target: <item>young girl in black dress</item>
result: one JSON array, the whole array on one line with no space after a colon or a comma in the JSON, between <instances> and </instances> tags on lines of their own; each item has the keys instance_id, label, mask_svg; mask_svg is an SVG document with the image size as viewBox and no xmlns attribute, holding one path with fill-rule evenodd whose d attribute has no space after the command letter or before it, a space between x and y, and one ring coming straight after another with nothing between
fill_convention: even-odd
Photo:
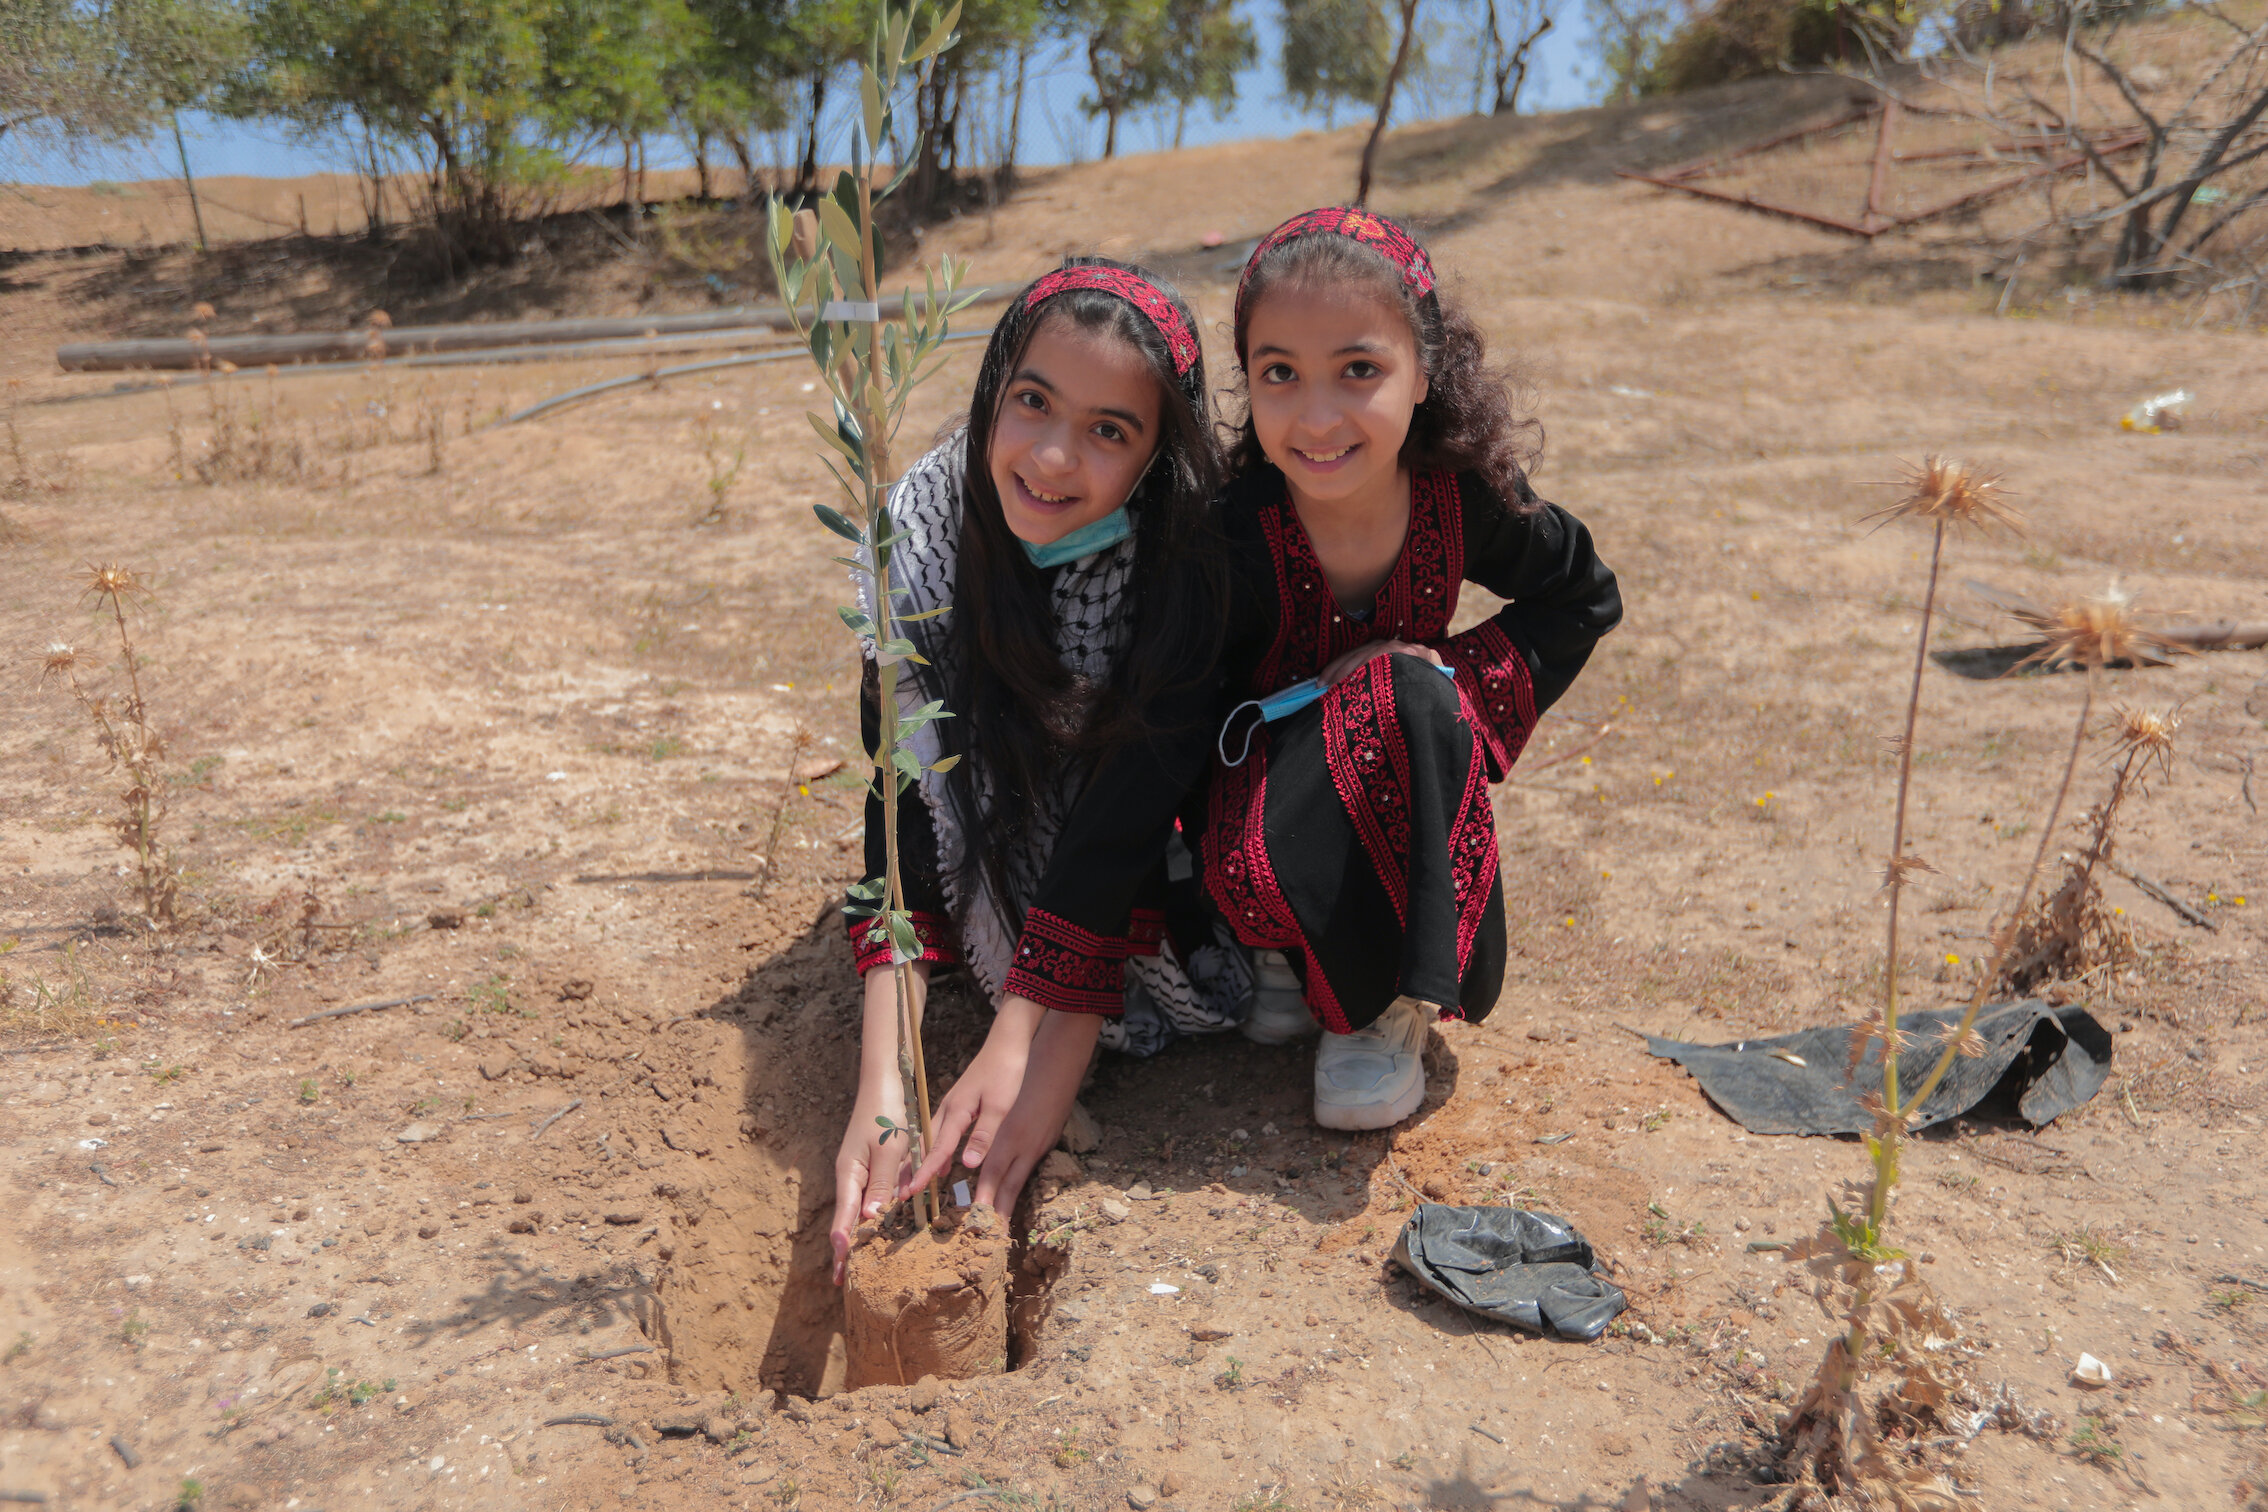
<instances>
[{"instance_id":1,"label":"young girl in black dress","mask_svg":"<svg viewBox=\"0 0 2268 1512\"><path fill-rule=\"evenodd\" d=\"M1195 320L1177 293L1136 267L1088 258L1041 277L1009 305L992 334L972 393L970 417L909 470L892 494L892 582L901 616L950 611L906 626L925 659L899 666L898 697L907 715L938 699L953 717L920 724L915 739L925 765L958 755L949 772L930 771L899 799L900 873L919 936L916 1013L933 964L966 963L997 1015L981 1051L939 1104L923 1170L906 1170L904 1141L882 1141L878 1115L905 1125L890 948L863 919L851 924L852 945L865 986L859 1091L839 1153L833 1238L838 1282L856 1225L940 1172L957 1152L975 1173L974 1200L1007 1209L1061 1129L1097 1042L1124 1043L1137 1022L1190 1030L1234 1024L1249 976L1232 945L1168 926L1165 861L1176 809L1205 771L1224 606L1220 543L1211 512L1222 474ZM885 872L880 801L868 797L866 875ZM879 738L872 644L863 696L866 745Z\"/></svg>"},{"instance_id":2,"label":"young girl in black dress","mask_svg":"<svg viewBox=\"0 0 2268 1512\"><path fill-rule=\"evenodd\" d=\"M1208 794L1202 857L1208 893L1240 940L1255 949L1261 989L1245 1034L1278 1043L1323 1029L1315 1070L1315 1118L1327 1128L1383 1128L1409 1116L1425 1095L1421 1055L1428 1016L1484 1018L1501 990L1507 944L1490 783L1505 778L1544 710L1564 693L1621 613L1616 585L1580 521L1535 496L1524 474L1538 427L1514 418L1505 377L1489 367L1477 325L1439 292L1426 251L1396 222L1360 210L1321 209L1288 220L1258 245L1239 286L1233 329L1250 408L1232 456L1224 526L1231 539L1231 626L1223 664L1233 698L1262 702L1230 722ZM1447 631L1466 580L1512 601L1498 614L1455 636Z\"/></svg>"}]
</instances>

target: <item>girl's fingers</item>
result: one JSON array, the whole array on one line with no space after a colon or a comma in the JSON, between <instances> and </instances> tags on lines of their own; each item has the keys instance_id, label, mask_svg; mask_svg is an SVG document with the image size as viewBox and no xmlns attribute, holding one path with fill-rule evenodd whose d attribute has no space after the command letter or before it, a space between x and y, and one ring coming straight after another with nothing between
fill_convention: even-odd
<instances>
[{"instance_id":1,"label":"girl's fingers","mask_svg":"<svg viewBox=\"0 0 2268 1512\"><path fill-rule=\"evenodd\" d=\"M838 1165L837 1182L837 1200L830 1238L834 1256L833 1274L836 1284L841 1284L852 1233L859 1221L860 1202L866 1191L866 1173L856 1162L845 1160Z\"/></svg>"},{"instance_id":2,"label":"girl's fingers","mask_svg":"<svg viewBox=\"0 0 2268 1512\"><path fill-rule=\"evenodd\" d=\"M917 1169L905 1173L902 1165L896 1194L901 1198L926 1185L942 1173L976 1114L964 1103L958 1105L950 1094L939 1107L932 1123L932 1145Z\"/></svg>"},{"instance_id":3,"label":"girl's fingers","mask_svg":"<svg viewBox=\"0 0 2268 1512\"><path fill-rule=\"evenodd\" d=\"M886 1144L878 1154L864 1184L864 1192L859 1217L863 1222L878 1217L893 1199L899 1171L905 1162L902 1156Z\"/></svg>"},{"instance_id":4,"label":"girl's fingers","mask_svg":"<svg viewBox=\"0 0 2268 1512\"><path fill-rule=\"evenodd\" d=\"M963 1157L964 1164L973 1170L980 1167L1009 1111L1006 1107L996 1110L980 1110L975 1126L968 1136Z\"/></svg>"}]
</instances>

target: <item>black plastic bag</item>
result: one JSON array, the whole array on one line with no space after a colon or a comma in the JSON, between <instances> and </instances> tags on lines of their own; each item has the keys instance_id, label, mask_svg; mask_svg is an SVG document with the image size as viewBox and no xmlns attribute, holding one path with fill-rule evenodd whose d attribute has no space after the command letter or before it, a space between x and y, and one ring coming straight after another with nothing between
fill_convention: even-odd
<instances>
[{"instance_id":1,"label":"black plastic bag","mask_svg":"<svg viewBox=\"0 0 2268 1512\"><path fill-rule=\"evenodd\" d=\"M1507 1207L1466 1207L1427 1203L1416 1207L1397 1239L1392 1259L1435 1291L1460 1306L1529 1331L1580 1340L1594 1340L1628 1304L1622 1290L1596 1271L1593 1248L1574 1228L1555 1216Z\"/></svg>"},{"instance_id":2,"label":"black plastic bag","mask_svg":"<svg viewBox=\"0 0 2268 1512\"><path fill-rule=\"evenodd\" d=\"M1646 1035L1649 1052L1678 1062L1691 1072L1709 1098L1745 1128L1759 1134L1845 1134L1872 1131L1876 1121L1858 1097L1881 1086L1881 1040L1872 1039L1855 1071L1848 1064L1854 1025L1840 1025L1710 1047ZM2113 1055L2113 1036L2084 1009L2031 999L1985 1006L1973 1028L1984 1054L1957 1057L1914 1121L1917 1128L1948 1121L1994 1098L2037 1128L2091 1099L2105 1082ZM1902 1087L1918 1088L1942 1054L1943 1034L1959 1023L1963 1010L1947 1009L1902 1013L1899 1028L1908 1041L1898 1063Z\"/></svg>"}]
</instances>

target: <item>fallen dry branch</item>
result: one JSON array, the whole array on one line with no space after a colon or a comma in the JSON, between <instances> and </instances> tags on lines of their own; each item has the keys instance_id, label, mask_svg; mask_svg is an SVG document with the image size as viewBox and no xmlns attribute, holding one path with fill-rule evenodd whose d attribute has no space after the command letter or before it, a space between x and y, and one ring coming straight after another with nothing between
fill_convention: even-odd
<instances>
[{"instance_id":1,"label":"fallen dry branch","mask_svg":"<svg viewBox=\"0 0 2268 1512\"><path fill-rule=\"evenodd\" d=\"M298 1028L323 1020L431 1001L434 995L427 993L412 996L323 1010L288 1022L286 1028Z\"/></svg>"},{"instance_id":2,"label":"fallen dry branch","mask_svg":"<svg viewBox=\"0 0 2268 1512\"><path fill-rule=\"evenodd\" d=\"M2219 925L2209 917L2177 897L2161 884L2146 876L2135 872L2114 860L2105 862L2111 870L2175 913L2187 923L2217 933Z\"/></svg>"},{"instance_id":3,"label":"fallen dry branch","mask_svg":"<svg viewBox=\"0 0 2268 1512\"><path fill-rule=\"evenodd\" d=\"M561 1119L584 1105L584 1099L579 1097L542 1120L531 1132L531 1143L540 1139L545 1132Z\"/></svg>"},{"instance_id":4,"label":"fallen dry branch","mask_svg":"<svg viewBox=\"0 0 2268 1512\"><path fill-rule=\"evenodd\" d=\"M2133 129L2104 133L2049 136L2037 126L2031 143L2006 142L2006 151L2030 153L2058 144L2068 149L2059 157L1900 216L1886 210L1894 168L1900 163L1930 161L1945 163L1973 160L1978 167L2002 161L1984 148L1961 148L1902 154L1893 147L1900 115L1917 108L1885 90L1883 101L1819 123L1782 132L1739 149L1652 173L1633 169L1616 170L1618 176L1865 240L1896 230L1907 229L1969 210L2045 180L2067 176L2145 147L2148 133ZM1808 141L1869 119L1877 120L1877 135L1863 212L1854 220L1756 195L1709 187L1697 181L1725 173L1731 164Z\"/></svg>"}]
</instances>

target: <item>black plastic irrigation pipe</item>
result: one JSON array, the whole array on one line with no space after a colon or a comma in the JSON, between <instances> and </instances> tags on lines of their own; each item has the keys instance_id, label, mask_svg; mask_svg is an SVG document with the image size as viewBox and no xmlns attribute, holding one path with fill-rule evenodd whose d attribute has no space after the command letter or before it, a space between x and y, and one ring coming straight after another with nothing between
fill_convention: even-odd
<instances>
[{"instance_id":1,"label":"black plastic irrigation pipe","mask_svg":"<svg viewBox=\"0 0 2268 1512\"><path fill-rule=\"evenodd\" d=\"M807 349L797 343L754 354L746 354L627 375L587 385L555 395L494 422L488 429L509 425L538 417L569 404L632 386L722 369L781 360L791 357L809 357ZM991 327L976 330L956 331L942 339L948 343L990 336Z\"/></svg>"},{"instance_id":2,"label":"black plastic irrigation pipe","mask_svg":"<svg viewBox=\"0 0 2268 1512\"><path fill-rule=\"evenodd\" d=\"M657 355L668 352L748 345L752 336L761 338L766 332L742 330L722 333L668 337L611 339L581 343L524 345L462 352L418 354L379 359L279 365L271 369L239 369L232 373L190 373L159 379L117 383L107 389L28 400L31 405L60 405L157 392L165 388L184 389L212 382L331 375L399 368L429 368L588 360ZM803 351L800 345L782 349Z\"/></svg>"},{"instance_id":3,"label":"black plastic irrigation pipe","mask_svg":"<svg viewBox=\"0 0 2268 1512\"><path fill-rule=\"evenodd\" d=\"M667 351L743 345L776 329L770 323L752 323L732 330L553 343L547 342L448 352L409 353L387 357L240 367L233 372L195 372L131 383L121 382L102 390L45 397L26 401L33 406L63 405L191 387L239 378L320 376L398 368L436 368L531 362L586 360L652 355ZM731 366L742 362L772 360L780 355L806 350L800 343L790 343L762 353L736 357L714 365ZM997 303L1017 291L1018 285L996 285L972 290L975 304ZM705 369L703 364L636 375L633 382Z\"/></svg>"}]
</instances>

